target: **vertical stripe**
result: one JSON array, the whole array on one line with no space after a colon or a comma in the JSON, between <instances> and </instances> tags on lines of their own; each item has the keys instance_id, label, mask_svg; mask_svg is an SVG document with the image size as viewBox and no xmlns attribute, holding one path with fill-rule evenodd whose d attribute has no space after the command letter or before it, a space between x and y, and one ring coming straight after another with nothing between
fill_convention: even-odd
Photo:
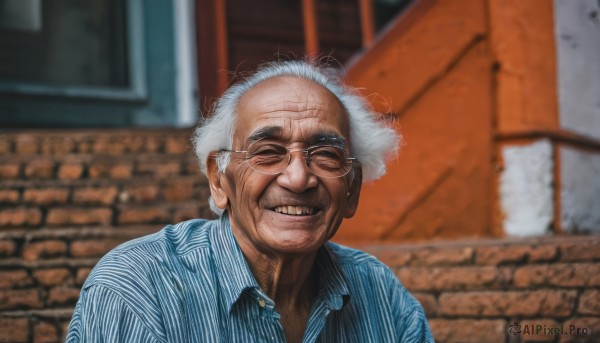
<instances>
[{"instance_id":1,"label":"vertical stripe","mask_svg":"<svg viewBox=\"0 0 600 343\"><path fill-rule=\"evenodd\" d=\"M285 342L285 336L274 302L259 287L231 231L228 219L225 214L221 219L213 221L197 219L165 227L160 232L125 243L107 254L98 264L85 282L69 327L67 342ZM302 342L434 342L421 306L402 286L389 268L368 254L328 242L318 253L319 292L311 311Z\"/></svg>"}]
</instances>

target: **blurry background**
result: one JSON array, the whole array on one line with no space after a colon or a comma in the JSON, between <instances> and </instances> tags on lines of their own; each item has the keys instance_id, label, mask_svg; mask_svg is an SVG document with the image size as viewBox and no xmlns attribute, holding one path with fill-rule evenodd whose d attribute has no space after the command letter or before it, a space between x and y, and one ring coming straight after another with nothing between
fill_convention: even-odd
<instances>
[{"instance_id":1,"label":"blurry background","mask_svg":"<svg viewBox=\"0 0 600 343\"><path fill-rule=\"evenodd\" d=\"M62 340L82 283L99 258L120 242L159 230L163 225L191 218L212 216L207 206L208 188L190 148L189 138L194 125L237 74L252 70L261 62L307 55L332 57L345 69L348 82L366 95L374 107L404 135L404 147L384 178L364 186L357 217L344 223L335 240L369 251L393 268L404 285L416 295L426 309L435 338L441 342L598 341L600 337L600 62L600 3L595 0L250 0L0 0L0 342L49 342ZM514 335L507 329L512 323L587 328L588 335Z\"/></svg>"}]
</instances>

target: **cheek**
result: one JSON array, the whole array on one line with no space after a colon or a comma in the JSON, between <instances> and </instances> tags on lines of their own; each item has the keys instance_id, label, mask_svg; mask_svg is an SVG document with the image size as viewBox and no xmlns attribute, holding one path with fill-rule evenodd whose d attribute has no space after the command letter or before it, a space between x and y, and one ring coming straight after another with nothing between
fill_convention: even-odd
<instances>
[{"instance_id":1,"label":"cheek","mask_svg":"<svg viewBox=\"0 0 600 343\"><path fill-rule=\"evenodd\" d=\"M256 171L247 166L240 166L237 171L237 177L232 176L230 179L235 186L235 188L231 194L235 194L235 202L239 210L246 211L249 209L253 211L253 207L258 207L258 202L262 193L266 187L263 178L258 175Z\"/></svg>"}]
</instances>

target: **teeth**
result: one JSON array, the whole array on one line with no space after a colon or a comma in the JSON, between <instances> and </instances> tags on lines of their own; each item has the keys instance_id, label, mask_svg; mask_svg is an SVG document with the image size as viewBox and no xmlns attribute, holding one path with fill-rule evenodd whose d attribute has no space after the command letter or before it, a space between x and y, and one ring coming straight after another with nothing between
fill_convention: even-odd
<instances>
[{"instance_id":1,"label":"teeth","mask_svg":"<svg viewBox=\"0 0 600 343\"><path fill-rule=\"evenodd\" d=\"M314 208L306 206L293 206L289 205L287 206L279 206L274 208L274 211L278 213L288 214L293 215L308 215L313 213L314 212Z\"/></svg>"}]
</instances>

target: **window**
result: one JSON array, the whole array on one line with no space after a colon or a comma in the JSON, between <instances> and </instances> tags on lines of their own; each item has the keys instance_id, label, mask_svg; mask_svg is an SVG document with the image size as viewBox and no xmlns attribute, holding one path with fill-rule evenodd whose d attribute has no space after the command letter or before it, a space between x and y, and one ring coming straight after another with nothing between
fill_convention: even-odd
<instances>
[{"instance_id":1,"label":"window","mask_svg":"<svg viewBox=\"0 0 600 343\"><path fill-rule=\"evenodd\" d=\"M193 124L196 94L194 60L189 54L195 50L188 47L193 41L192 0L116 0L94 1L66 0L0 0L0 77L0 125L28 127L81 127L185 125Z\"/></svg>"}]
</instances>

